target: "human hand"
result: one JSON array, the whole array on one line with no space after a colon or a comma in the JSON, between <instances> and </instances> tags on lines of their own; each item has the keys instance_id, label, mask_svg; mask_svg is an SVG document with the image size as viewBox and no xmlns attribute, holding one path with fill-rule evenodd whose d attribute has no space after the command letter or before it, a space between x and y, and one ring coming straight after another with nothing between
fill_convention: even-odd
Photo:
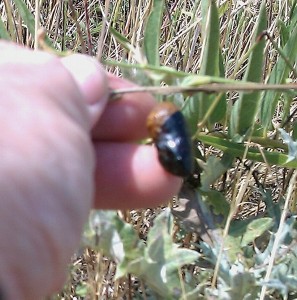
<instances>
[{"instance_id":1,"label":"human hand","mask_svg":"<svg viewBox=\"0 0 297 300\"><path fill-rule=\"evenodd\" d=\"M153 98L146 94L125 95L117 102L107 103L109 88L127 87L130 83L106 74L99 65L89 58L77 55L59 59L48 54L26 50L12 44L0 43L0 111L1 123L0 146L1 152L0 173L0 287L8 299L38 299L60 288L64 279L65 267L79 241L82 228L91 207L124 209L125 208L154 206L171 197L180 188L180 179L166 173L159 164L155 149L149 146L137 145L134 141L146 136L145 119L154 104Z\"/></svg>"}]
</instances>

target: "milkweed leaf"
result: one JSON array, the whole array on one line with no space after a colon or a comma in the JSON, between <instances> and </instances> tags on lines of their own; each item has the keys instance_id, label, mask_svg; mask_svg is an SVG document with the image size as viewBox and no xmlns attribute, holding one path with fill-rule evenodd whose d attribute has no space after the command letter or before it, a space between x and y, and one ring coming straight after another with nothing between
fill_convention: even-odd
<instances>
[{"instance_id":1,"label":"milkweed leaf","mask_svg":"<svg viewBox=\"0 0 297 300\"><path fill-rule=\"evenodd\" d=\"M231 112L230 125L230 129L229 133L231 138L234 140L241 140L246 134L250 133L251 128L252 128L259 110L260 102L260 92L254 92L250 93L241 93L238 99L234 105ZM257 40L262 33L267 27L266 4L265 2L262 2L259 15L257 24L253 39L254 47L248 59L248 63L244 78L244 81L260 82L262 80L263 68L263 61L264 57L263 52L265 44L265 39Z\"/></svg>"},{"instance_id":2,"label":"milkweed leaf","mask_svg":"<svg viewBox=\"0 0 297 300\"><path fill-rule=\"evenodd\" d=\"M164 7L164 0L154 0L152 9L148 19L144 35L144 50L149 64L157 66L161 65L160 64L159 52L160 38L160 30L161 26Z\"/></svg>"}]
</instances>

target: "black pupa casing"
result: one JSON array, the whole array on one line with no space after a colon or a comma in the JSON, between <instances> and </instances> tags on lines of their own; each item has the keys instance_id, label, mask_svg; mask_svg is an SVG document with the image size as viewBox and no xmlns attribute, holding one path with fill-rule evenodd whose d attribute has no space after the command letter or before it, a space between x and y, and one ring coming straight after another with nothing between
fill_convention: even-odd
<instances>
[{"instance_id":1,"label":"black pupa casing","mask_svg":"<svg viewBox=\"0 0 297 300\"><path fill-rule=\"evenodd\" d=\"M161 131L155 142L156 146L158 150L158 154L159 160L162 165L164 169L173 174L182 177L186 177L190 175L193 171L193 161L192 144L184 117L180 111L177 111L170 116L168 118L161 127Z\"/></svg>"},{"instance_id":2,"label":"black pupa casing","mask_svg":"<svg viewBox=\"0 0 297 300\"><path fill-rule=\"evenodd\" d=\"M150 135L153 139L157 148L159 160L165 170L177 176L186 177L190 175L193 171L193 162L192 144L191 140L184 117L175 105L171 103L166 102L157 105L148 117L147 124Z\"/></svg>"}]
</instances>

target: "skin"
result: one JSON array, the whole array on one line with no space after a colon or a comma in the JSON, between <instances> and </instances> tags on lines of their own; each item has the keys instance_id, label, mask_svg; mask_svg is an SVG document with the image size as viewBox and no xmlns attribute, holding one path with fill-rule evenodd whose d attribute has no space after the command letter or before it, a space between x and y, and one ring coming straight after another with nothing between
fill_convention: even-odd
<instances>
[{"instance_id":1,"label":"skin","mask_svg":"<svg viewBox=\"0 0 297 300\"><path fill-rule=\"evenodd\" d=\"M154 147L136 144L137 140L147 137L145 122L147 116L156 103L150 94L125 94L119 101L108 102L110 88L124 88L133 84L108 74L94 59L80 55L74 55L61 59L45 53L32 51L0 41L0 112L1 123L0 146L1 150L0 171L0 291L6 299L39 299L56 291L62 286L65 278L65 270L71 256L79 243L83 225L91 208L116 209L125 209L155 206L171 198L180 188L181 180L165 172L158 162L156 151Z\"/></svg>"}]
</instances>

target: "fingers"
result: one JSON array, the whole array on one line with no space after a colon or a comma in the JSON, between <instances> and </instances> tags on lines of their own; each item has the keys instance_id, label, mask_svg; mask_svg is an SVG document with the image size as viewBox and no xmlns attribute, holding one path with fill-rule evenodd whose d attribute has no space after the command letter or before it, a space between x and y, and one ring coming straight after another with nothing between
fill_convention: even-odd
<instances>
[{"instance_id":1,"label":"fingers","mask_svg":"<svg viewBox=\"0 0 297 300\"><path fill-rule=\"evenodd\" d=\"M53 57L53 56L45 52L38 51L38 52L34 51L11 42L0 40L0 65L3 64L12 64L17 66L22 65L27 65L34 66L46 63L50 61ZM20 55L21 53L22 50L22 55Z\"/></svg>"},{"instance_id":2,"label":"fingers","mask_svg":"<svg viewBox=\"0 0 297 300\"><path fill-rule=\"evenodd\" d=\"M0 89L5 91L5 97L1 98L1 104L2 112L6 111L6 117L16 124L21 121L16 116L16 112L21 113L23 117L33 120L37 118L36 112L40 110L45 115L41 122L46 122L55 112L57 118L62 114L78 124L88 132L90 128L90 116L87 110L84 102L84 98L79 87L74 80L72 76L62 64L60 59L49 54L37 51L36 52L13 44L0 42Z\"/></svg>"},{"instance_id":3,"label":"fingers","mask_svg":"<svg viewBox=\"0 0 297 300\"><path fill-rule=\"evenodd\" d=\"M120 99L108 103L104 112L101 117L100 121L94 126L92 135L95 140L118 141L134 141L148 136L146 125L146 119L149 113L156 104L155 99L149 93L131 93L129 94L123 94ZM127 80L126 80L109 75L109 85L110 89L119 89L136 86Z\"/></svg>"},{"instance_id":4,"label":"fingers","mask_svg":"<svg viewBox=\"0 0 297 300\"><path fill-rule=\"evenodd\" d=\"M139 145L130 142L149 136L146 126L146 120L149 113L156 104L155 100L149 93L131 93L129 94L123 94L120 99L108 104L99 121L94 127L92 133L92 137L95 142L95 153L97 160L95 185L96 189L95 202L95 207L106 209L122 209L148 207L156 206L163 202L172 198L178 191L181 185L181 179L174 176L165 171L159 162L156 149L152 146ZM119 89L136 86L125 80L109 75L109 85L111 89Z\"/></svg>"},{"instance_id":5,"label":"fingers","mask_svg":"<svg viewBox=\"0 0 297 300\"><path fill-rule=\"evenodd\" d=\"M109 102L105 110L110 90L131 87L135 85L125 80L116 77L112 75L107 76L104 70L95 59L81 55L76 54L60 59L44 52L30 50L12 43L0 42L0 65L4 63L9 66L9 70L18 74L28 81L32 79L36 86L42 86L45 91L51 88L50 92L57 98L56 94L62 93L59 99L66 98L64 94L70 95L73 101L72 105L79 104L82 102L87 104L86 108L90 119L88 127L93 129L93 138L101 140L107 140L111 141L116 140L121 141L136 140L147 136L146 122L146 118L150 111L155 106L155 100L149 93L125 94L117 101ZM69 104L64 101L60 105L64 105L68 110ZM25 86L24 82L14 82L13 84L21 84Z\"/></svg>"},{"instance_id":6,"label":"fingers","mask_svg":"<svg viewBox=\"0 0 297 300\"><path fill-rule=\"evenodd\" d=\"M99 142L95 146L95 150L97 158L95 186L96 186L95 206L106 209L121 209L147 207L156 206L163 202L172 198L178 191L181 185L181 179L174 176L166 172L158 162L157 154L155 148L151 146L136 145L125 143Z\"/></svg>"},{"instance_id":7,"label":"fingers","mask_svg":"<svg viewBox=\"0 0 297 300\"><path fill-rule=\"evenodd\" d=\"M79 100L79 105L85 104L89 115L89 129L97 121L105 107L108 97L109 91L106 73L100 64L93 58L77 54L71 55L60 59L48 53L40 51L33 51L29 49L10 42L0 41L0 65L3 70L7 67L7 72L13 73L19 75L9 77L9 73L5 78L0 79L0 84L8 78L16 78L14 84L26 86L25 81L35 83L35 87L42 87L46 89L51 88L51 93L62 93L61 98L70 98L75 106ZM23 77L24 81L20 82L18 78ZM33 92L31 83L29 92Z\"/></svg>"}]
</instances>

